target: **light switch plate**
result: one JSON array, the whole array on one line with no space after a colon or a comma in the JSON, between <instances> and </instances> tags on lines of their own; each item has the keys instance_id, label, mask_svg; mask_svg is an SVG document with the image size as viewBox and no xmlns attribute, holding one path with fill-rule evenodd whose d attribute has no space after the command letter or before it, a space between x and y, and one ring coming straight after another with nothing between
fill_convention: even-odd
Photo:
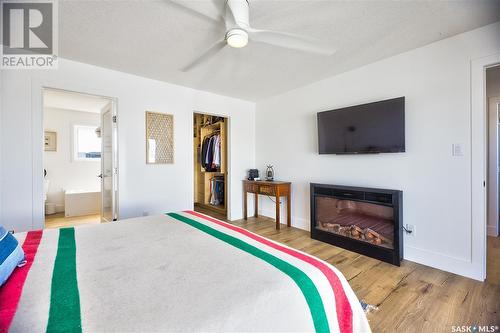
<instances>
[{"instance_id":1,"label":"light switch plate","mask_svg":"<svg viewBox=\"0 0 500 333\"><path fill-rule=\"evenodd\" d=\"M461 143L456 143L452 145L452 155L455 156L464 156L464 145Z\"/></svg>"}]
</instances>

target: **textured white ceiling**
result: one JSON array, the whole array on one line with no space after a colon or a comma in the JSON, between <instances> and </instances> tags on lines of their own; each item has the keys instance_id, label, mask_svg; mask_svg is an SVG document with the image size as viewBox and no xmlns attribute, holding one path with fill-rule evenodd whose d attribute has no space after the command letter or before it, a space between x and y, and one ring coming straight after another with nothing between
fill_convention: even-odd
<instances>
[{"instance_id":1,"label":"textured white ceiling","mask_svg":"<svg viewBox=\"0 0 500 333\"><path fill-rule=\"evenodd\" d=\"M103 108L111 101L107 98L78 93L54 89L45 89L43 92L43 104L44 108L55 108L60 109L96 113L100 113Z\"/></svg>"},{"instance_id":2,"label":"textured white ceiling","mask_svg":"<svg viewBox=\"0 0 500 333\"><path fill-rule=\"evenodd\" d=\"M250 0L250 21L253 28L270 29L301 34L321 39L337 48L337 53L329 57L313 55L254 42L242 49L225 48L211 61L186 73L179 70L224 35L224 28L199 15L194 15L167 0L149 1L86 1L59 1L59 12L60 55L66 58L229 96L255 101L412 49L500 20L500 0L484 1L479 0L461 1L321 1L301 0L286 1ZM190 1L204 10L207 0Z\"/></svg>"}]
</instances>

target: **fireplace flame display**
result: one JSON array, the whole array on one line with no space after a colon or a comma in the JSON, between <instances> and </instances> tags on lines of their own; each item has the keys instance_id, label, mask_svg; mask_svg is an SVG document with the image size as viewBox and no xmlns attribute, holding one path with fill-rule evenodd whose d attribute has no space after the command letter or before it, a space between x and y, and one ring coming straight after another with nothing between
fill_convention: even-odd
<instances>
[{"instance_id":1,"label":"fireplace flame display","mask_svg":"<svg viewBox=\"0 0 500 333\"><path fill-rule=\"evenodd\" d=\"M316 239L352 251L399 266L403 256L403 192L399 190L374 188L355 187L349 186L310 183L311 238Z\"/></svg>"},{"instance_id":2,"label":"fireplace flame display","mask_svg":"<svg viewBox=\"0 0 500 333\"><path fill-rule=\"evenodd\" d=\"M316 227L320 230L337 234L391 249L394 249L394 211L392 207L350 200L327 197L316 197Z\"/></svg>"}]
</instances>

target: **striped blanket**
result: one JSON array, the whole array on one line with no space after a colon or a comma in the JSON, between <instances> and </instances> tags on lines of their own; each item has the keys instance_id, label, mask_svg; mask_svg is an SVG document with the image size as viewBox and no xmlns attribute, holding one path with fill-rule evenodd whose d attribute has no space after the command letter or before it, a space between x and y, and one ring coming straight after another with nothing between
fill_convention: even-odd
<instances>
[{"instance_id":1,"label":"striped blanket","mask_svg":"<svg viewBox=\"0 0 500 333\"><path fill-rule=\"evenodd\" d=\"M306 331L329 332L370 332L368 322L356 296L341 273L331 265L314 257L259 236L246 230L192 211L124 220L113 223L29 232L16 235L26 254L27 264L17 270L0 290L0 332L144 332L189 331L302 332Z\"/></svg>"}]
</instances>

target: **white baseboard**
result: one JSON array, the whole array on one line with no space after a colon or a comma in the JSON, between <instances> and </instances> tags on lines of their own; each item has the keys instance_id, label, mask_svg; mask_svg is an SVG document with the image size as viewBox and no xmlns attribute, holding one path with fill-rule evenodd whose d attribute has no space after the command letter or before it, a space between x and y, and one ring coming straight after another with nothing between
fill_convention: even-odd
<instances>
[{"instance_id":1,"label":"white baseboard","mask_svg":"<svg viewBox=\"0 0 500 333\"><path fill-rule=\"evenodd\" d=\"M306 231L310 231L310 224L309 219L298 218L293 216L291 218L291 223L292 227L295 227ZM275 211L273 210L267 210L259 209L259 214L263 216L275 219ZM281 224L286 224L286 216L282 216L281 219Z\"/></svg>"},{"instance_id":2,"label":"white baseboard","mask_svg":"<svg viewBox=\"0 0 500 333\"><path fill-rule=\"evenodd\" d=\"M494 226L488 225L487 228L487 234L488 236L492 236L497 237L499 235L498 232L497 228Z\"/></svg>"},{"instance_id":3,"label":"white baseboard","mask_svg":"<svg viewBox=\"0 0 500 333\"><path fill-rule=\"evenodd\" d=\"M408 260L427 266L449 272L480 281L484 281L484 276L482 276L482 268L465 259L451 256L419 248L408 246L404 246L404 260Z\"/></svg>"}]
</instances>

